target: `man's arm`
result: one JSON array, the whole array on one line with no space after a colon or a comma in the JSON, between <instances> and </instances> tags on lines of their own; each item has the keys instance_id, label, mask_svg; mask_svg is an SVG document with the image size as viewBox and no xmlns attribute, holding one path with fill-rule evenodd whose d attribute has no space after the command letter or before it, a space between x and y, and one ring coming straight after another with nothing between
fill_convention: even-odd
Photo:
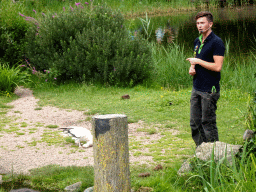
<instances>
[{"instance_id":1,"label":"man's arm","mask_svg":"<svg viewBox=\"0 0 256 192\"><path fill-rule=\"evenodd\" d=\"M207 69L212 71L219 72L221 71L223 63L224 57L225 56L219 56L215 55L214 57L213 55L214 63L211 62L207 62L197 58L191 58L185 59L189 61L190 61L191 65L195 65L198 64Z\"/></svg>"}]
</instances>

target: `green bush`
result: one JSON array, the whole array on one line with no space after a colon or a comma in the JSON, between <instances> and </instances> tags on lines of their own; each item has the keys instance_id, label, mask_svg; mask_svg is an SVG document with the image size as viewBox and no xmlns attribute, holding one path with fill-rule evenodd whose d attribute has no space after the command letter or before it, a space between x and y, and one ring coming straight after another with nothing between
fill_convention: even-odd
<instances>
[{"instance_id":1,"label":"green bush","mask_svg":"<svg viewBox=\"0 0 256 192\"><path fill-rule=\"evenodd\" d=\"M14 92L15 87L21 84L23 84L27 82L29 74L25 71L21 72L20 67L9 67L9 65L0 63L0 93L4 93L5 92L10 93Z\"/></svg>"},{"instance_id":2,"label":"green bush","mask_svg":"<svg viewBox=\"0 0 256 192\"><path fill-rule=\"evenodd\" d=\"M0 16L1 14L0 21L0 59L5 62L8 62L10 66L13 66L22 59L24 54L25 40L25 34L29 26L27 22L22 19L20 15L16 13L18 13L20 9L19 5L12 2L13 1L2 0L0 6Z\"/></svg>"},{"instance_id":3,"label":"green bush","mask_svg":"<svg viewBox=\"0 0 256 192\"><path fill-rule=\"evenodd\" d=\"M69 80L92 82L99 82L105 84L127 86L125 85L134 85L142 82L149 77L152 67L151 50L146 41L139 37L132 40L124 26L124 17L118 12L112 10L105 6L96 6L91 10L87 4L82 8L78 4L77 7L71 8L63 13L45 16L43 20L38 22L34 20L38 25L30 28L27 34L27 39L28 43L26 48L28 57L37 70L49 70L56 77L59 82L63 82Z\"/></svg>"}]
</instances>

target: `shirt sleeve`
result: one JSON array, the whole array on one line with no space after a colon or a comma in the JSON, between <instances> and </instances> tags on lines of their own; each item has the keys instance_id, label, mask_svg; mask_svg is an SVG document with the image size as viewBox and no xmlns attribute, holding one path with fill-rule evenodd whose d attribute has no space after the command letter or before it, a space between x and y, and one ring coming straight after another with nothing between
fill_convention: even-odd
<instances>
[{"instance_id":1,"label":"shirt sleeve","mask_svg":"<svg viewBox=\"0 0 256 192\"><path fill-rule=\"evenodd\" d=\"M225 51L225 47L223 41L221 39L217 39L214 43L213 57L214 56L224 56Z\"/></svg>"}]
</instances>

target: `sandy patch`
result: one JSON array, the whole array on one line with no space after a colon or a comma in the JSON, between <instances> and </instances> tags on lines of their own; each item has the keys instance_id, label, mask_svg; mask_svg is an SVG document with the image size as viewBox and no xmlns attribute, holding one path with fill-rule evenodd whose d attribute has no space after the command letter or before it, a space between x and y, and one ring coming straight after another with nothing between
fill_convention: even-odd
<instances>
[{"instance_id":1,"label":"sandy patch","mask_svg":"<svg viewBox=\"0 0 256 192\"><path fill-rule=\"evenodd\" d=\"M48 125L57 125L60 127L64 127L73 125L85 127L90 130L92 129L91 122L86 121L87 116L82 111L59 109L59 108L47 106L43 107L39 110L34 110L40 108L37 103L39 100L34 97L32 91L21 87L14 92L21 97L20 98L10 103L14 108L8 110L7 116L11 117L16 125L20 130L18 132L26 133L23 135L18 135L15 133L11 133L1 132L2 137L0 137L0 174L3 174L11 172L18 173L29 173L30 169L36 168L52 164L57 164L63 166L84 166L93 165L94 162L93 157L93 148L80 149L84 151L81 152L75 151L70 145L60 146L54 146L56 145L49 146L44 142L38 142L34 147L29 144L34 141L40 141L44 132L49 131L53 130L46 127ZM142 144L146 144L152 141L156 141L161 138L161 134L154 134L150 135L144 132L137 132L137 129L143 127L143 122L133 123L128 125L129 138L137 138ZM132 153L130 150L130 164L137 162L136 164L150 163L155 164L151 156L141 156L133 157L134 149ZM22 121L28 124L24 127L21 127ZM6 129L10 129L10 125L6 125ZM144 137L148 139L140 139ZM36 128L33 132L30 131Z\"/></svg>"}]
</instances>

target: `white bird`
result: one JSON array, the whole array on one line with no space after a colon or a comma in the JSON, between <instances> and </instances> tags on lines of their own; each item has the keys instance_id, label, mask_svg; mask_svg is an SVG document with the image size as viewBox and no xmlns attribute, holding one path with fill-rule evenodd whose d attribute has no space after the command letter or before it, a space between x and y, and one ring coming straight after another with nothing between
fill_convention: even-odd
<instances>
[{"instance_id":1,"label":"white bird","mask_svg":"<svg viewBox=\"0 0 256 192\"><path fill-rule=\"evenodd\" d=\"M78 147L82 147L86 148L94 146L93 145L93 137L90 131L90 130L87 129L83 127L71 126L70 127L64 128L59 128L64 130L62 131L66 134L73 137L72 138L76 141L74 142L80 146ZM81 145L81 142L86 142L86 144Z\"/></svg>"}]
</instances>

